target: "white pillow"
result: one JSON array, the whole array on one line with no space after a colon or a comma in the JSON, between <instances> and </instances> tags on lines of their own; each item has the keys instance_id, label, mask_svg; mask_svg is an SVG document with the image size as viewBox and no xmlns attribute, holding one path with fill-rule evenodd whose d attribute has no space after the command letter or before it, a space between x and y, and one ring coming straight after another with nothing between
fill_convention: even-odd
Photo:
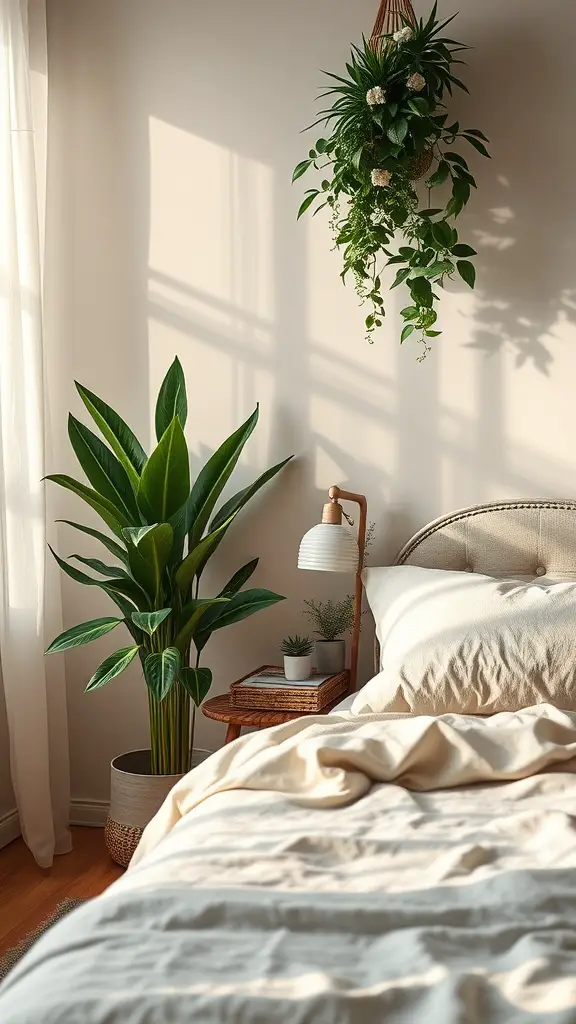
<instances>
[{"instance_id":1,"label":"white pillow","mask_svg":"<svg viewBox=\"0 0 576 1024\"><path fill-rule=\"evenodd\" d=\"M440 715L446 713L490 715L502 711L516 711L545 701L563 710L576 710L576 582L554 582L544 577L533 581L500 580L479 574L400 566L365 570L363 577L381 648L380 672L356 696L351 708L354 713L393 712Z\"/></svg>"}]
</instances>

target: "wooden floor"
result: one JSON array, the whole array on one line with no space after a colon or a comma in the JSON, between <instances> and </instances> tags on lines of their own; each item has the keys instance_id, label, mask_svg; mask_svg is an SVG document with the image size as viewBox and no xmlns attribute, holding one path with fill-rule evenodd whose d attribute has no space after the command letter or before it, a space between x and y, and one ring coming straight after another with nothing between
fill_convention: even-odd
<instances>
[{"instance_id":1,"label":"wooden floor","mask_svg":"<svg viewBox=\"0 0 576 1024\"><path fill-rule=\"evenodd\" d=\"M103 829L74 827L72 833L74 848L70 854L56 857L52 868L48 870L39 869L21 838L0 850L0 954L17 943L40 924L64 898L85 898L97 895L122 874L123 870L112 862L105 848Z\"/></svg>"}]
</instances>

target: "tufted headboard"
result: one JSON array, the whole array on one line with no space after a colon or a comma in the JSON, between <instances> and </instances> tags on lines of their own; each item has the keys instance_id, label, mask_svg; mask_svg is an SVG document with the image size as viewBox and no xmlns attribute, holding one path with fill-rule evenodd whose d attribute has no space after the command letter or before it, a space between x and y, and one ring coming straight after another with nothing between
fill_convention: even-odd
<instances>
[{"instance_id":1,"label":"tufted headboard","mask_svg":"<svg viewBox=\"0 0 576 1024\"><path fill-rule=\"evenodd\" d=\"M547 575L563 578L576 578L576 500L560 499L556 500L509 500L466 508L441 517L427 525L409 540L398 555L396 563L449 570L477 572L496 577L530 578ZM379 671L379 648L375 644L376 671Z\"/></svg>"}]
</instances>

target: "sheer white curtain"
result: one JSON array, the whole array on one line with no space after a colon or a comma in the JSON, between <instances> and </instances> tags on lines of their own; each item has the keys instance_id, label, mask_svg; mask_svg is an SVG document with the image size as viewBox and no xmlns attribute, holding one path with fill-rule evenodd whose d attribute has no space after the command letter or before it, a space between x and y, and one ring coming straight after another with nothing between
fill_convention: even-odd
<instances>
[{"instance_id":1,"label":"sheer white curtain","mask_svg":"<svg viewBox=\"0 0 576 1024\"><path fill-rule=\"evenodd\" d=\"M42 104L33 114L27 0L0 0L0 664L8 718L11 773L23 836L40 866L50 866L54 854L70 850L68 825L69 805L68 748L63 673L61 664L46 663L43 654L48 631L59 618L60 594L56 574L46 572L46 511L43 478L45 449L41 280L41 227L43 216L36 178L45 174ZM42 40L42 7L34 0L35 46Z\"/></svg>"}]
</instances>

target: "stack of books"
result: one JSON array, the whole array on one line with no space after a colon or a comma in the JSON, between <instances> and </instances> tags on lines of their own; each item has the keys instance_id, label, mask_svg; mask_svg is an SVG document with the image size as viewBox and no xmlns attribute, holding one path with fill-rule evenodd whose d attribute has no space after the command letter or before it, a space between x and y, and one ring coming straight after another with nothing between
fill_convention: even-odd
<instances>
[{"instance_id":1,"label":"stack of books","mask_svg":"<svg viewBox=\"0 0 576 1024\"><path fill-rule=\"evenodd\" d=\"M308 680L294 681L287 680L281 668L274 666L264 666L231 686L230 693L232 707L240 709L254 709L285 711L319 712L339 697L345 695L349 685L349 673L345 671L330 675L314 673Z\"/></svg>"}]
</instances>

